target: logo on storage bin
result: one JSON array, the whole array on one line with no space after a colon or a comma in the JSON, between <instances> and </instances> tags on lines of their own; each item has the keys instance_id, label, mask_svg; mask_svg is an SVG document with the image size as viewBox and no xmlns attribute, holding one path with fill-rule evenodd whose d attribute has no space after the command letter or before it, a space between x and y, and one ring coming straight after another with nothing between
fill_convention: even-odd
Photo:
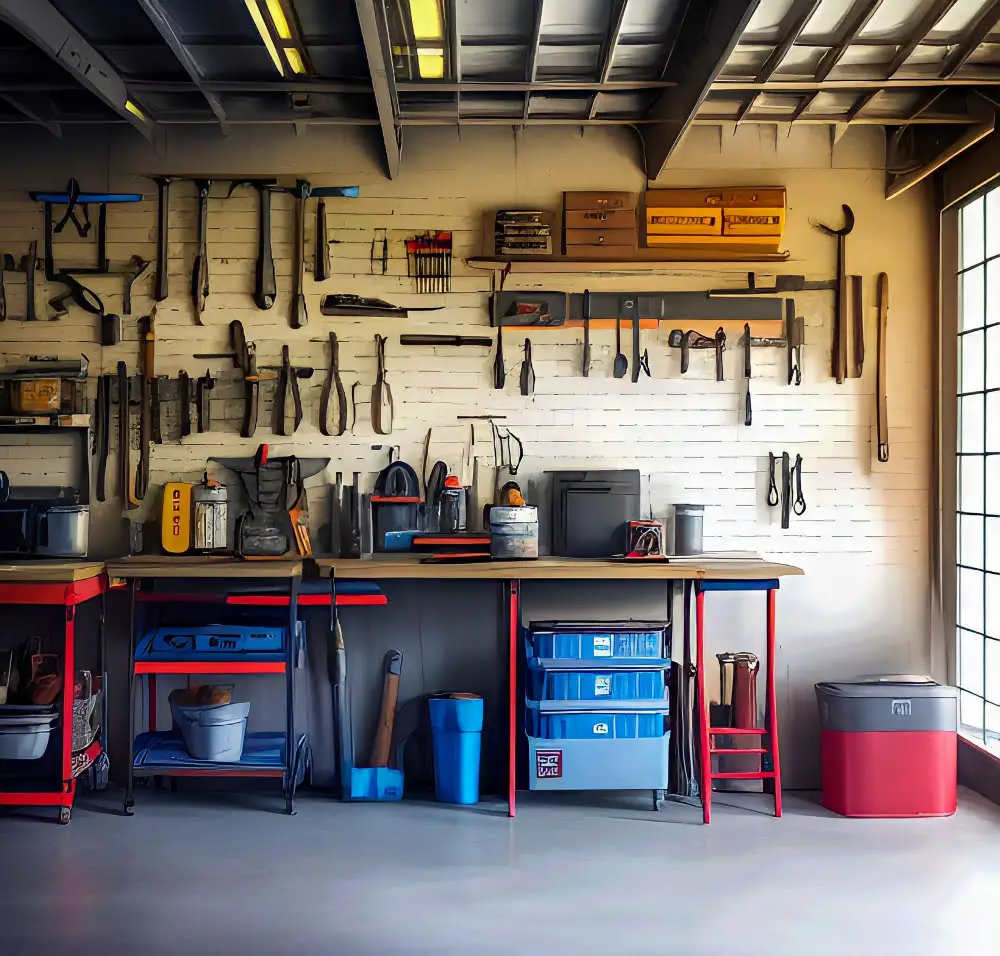
<instances>
[{"instance_id":1,"label":"logo on storage bin","mask_svg":"<svg viewBox=\"0 0 1000 956\"><path fill-rule=\"evenodd\" d=\"M540 779L562 778L562 763L563 753L559 750L550 750L544 751L540 750L536 752L536 777Z\"/></svg>"},{"instance_id":2,"label":"logo on storage bin","mask_svg":"<svg viewBox=\"0 0 1000 956\"><path fill-rule=\"evenodd\" d=\"M895 699L891 701L891 712L893 716L902 717L910 717L912 714L912 700L906 699Z\"/></svg>"},{"instance_id":3,"label":"logo on storage bin","mask_svg":"<svg viewBox=\"0 0 1000 956\"><path fill-rule=\"evenodd\" d=\"M609 725L605 722L599 722L594 724L592 729L595 736L600 735L607 735L609 732Z\"/></svg>"},{"instance_id":4,"label":"logo on storage bin","mask_svg":"<svg viewBox=\"0 0 1000 956\"><path fill-rule=\"evenodd\" d=\"M594 657L612 657L611 636L595 636L593 640L593 653Z\"/></svg>"}]
</instances>

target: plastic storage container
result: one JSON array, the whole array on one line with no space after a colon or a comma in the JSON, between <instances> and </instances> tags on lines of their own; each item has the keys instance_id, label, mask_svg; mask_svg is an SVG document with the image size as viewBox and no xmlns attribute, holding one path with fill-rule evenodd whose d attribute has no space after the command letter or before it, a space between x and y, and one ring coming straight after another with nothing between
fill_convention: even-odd
<instances>
[{"instance_id":1,"label":"plastic storage container","mask_svg":"<svg viewBox=\"0 0 1000 956\"><path fill-rule=\"evenodd\" d=\"M627 669L613 670L567 669L553 670L542 661L533 660L528 662L529 698L536 700L653 700L664 697L666 687L665 668L669 668L670 662L665 659L656 659L657 663L647 669Z\"/></svg>"},{"instance_id":2,"label":"plastic storage container","mask_svg":"<svg viewBox=\"0 0 1000 956\"><path fill-rule=\"evenodd\" d=\"M623 622L621 630L613 630L611 625L604 625L604 629L584 630L561 629L549 624L537 624L532 622L528 633L529 657L561 659L632 658L641 657L658 658L663 655L665 632L663 625L645 628L638 622ZM575 625L565 625L569 629Z\"/></svg>"},{"instance_id":3,"label":"plastic storage container","mask_svg":"<svg viewBox=\"0 0 1000 956\"><path fill-rule=\"evenodd\" d=\"M950 815L956 811L958 691L925 678L902 677L897 675L816 684L822 731L822 804L831 811L849 817L909 817Z\"/></svg>"},{"instance_id":4,"label":"plastic storage container","mask_svg":"<svg viewBox=\"0 0 1000 956\"><path fill-rule=\"evenodd\" d=\"M436 797L439 802L465 805L476 804L479 799L479 775L484 705L483 698L471 695L457 694L432 698L428 700L433 739Z\"/></svg>"},{"instance_id":5,"label":"plastic storage container","mask_svg":"<svg viewBox=\"0 0 1000 956\"><path fill-rule=\"evenodd\" d=\"M704 505L696 504L676 504L675 508L674 531L674 553L679 556L688 555L701 555L703 550Z\"/></svg>"},{"instance_id":6,"label":"plastic storage container","mask_svg":"<svg viewBox=\"0 0 1000 956\"><path fill-rule=\"evenodd\" d=\"M250 702L217 705L197 706L170 705L173 718L181 733L187 750L192 758L216 763L237 762L241 759L250 709Z\"/></svg>"},{"instance_id":7,"label":"plastic storage container","mask_svg":"<svg viewBox=\"0 0 1000 956\"><path fill-rule=\"evenodd\" d=\"M0 719L0 760L36 760L44 755L50 739L51 732L58 722L58 713L32 714L20 716L5 716Z\"/></svg>"},{"instance_id":8,"label":"plastic storage container","mask_svg":"<svg viewBox=\"0 0 1000 956\"><path fill-rule=\"evenodd\" d=\"M667 715L662 711L646 713L638 712L607 712L591 711L579 713L563 711L547 712L542 710L538 702L530 701L526 705L526 728L529 736L549 740L584 739L628 739L662 737L667 729Z\"/></svg>"},{"instance_id":9,"label":"plastic storage container","mask_svg":"<svg viewBox=\"0 0 1000 956\"><path fill-rule=\"evenodd\" d=\"M282 653L286 645L287 629L273 626L217 625L201 625L203 626L158 627L145 636L136 649L136 660L167 658L185 659L195 655L213 658L222 657L235 660L252 660L255 654L275 655Z\"/></svg>"}]
</instances>

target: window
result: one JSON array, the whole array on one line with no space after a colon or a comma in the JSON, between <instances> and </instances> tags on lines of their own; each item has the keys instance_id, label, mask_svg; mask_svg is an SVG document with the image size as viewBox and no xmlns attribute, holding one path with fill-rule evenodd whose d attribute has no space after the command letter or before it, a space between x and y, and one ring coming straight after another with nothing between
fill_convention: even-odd
<instances>
[{"instance_id":1,"label":"window","mask_svg":"<svg viewBox=\"0 0 1000 956\"><path fill-rule=\"evenodd\" d=\"M970 202L961 209L959 223L959 271L957 486L957 605L956 609L957 683L960 689L960 720L963 732L1000 753L1000 187Z\"/></svg>"}]
</instances>

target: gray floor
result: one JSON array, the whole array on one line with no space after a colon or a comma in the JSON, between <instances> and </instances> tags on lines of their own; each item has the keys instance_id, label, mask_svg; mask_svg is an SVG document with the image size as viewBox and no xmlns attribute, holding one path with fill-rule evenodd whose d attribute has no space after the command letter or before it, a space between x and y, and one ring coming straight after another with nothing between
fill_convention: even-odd
<instances>
[{"instance_id":1,"label":"gray floor","mask_svg":"<svg viewBox=\"0 0 1000 956\"><path fill-rule=\"evenodd\" d=\"M909 821L853 821L832 817L804 796L789 796L782 821L748 809L720 808L711 828L700 827L696 810L677 806L657 814L610 801L599 807L525 798L515 821L508 821L499 803L467 811L427 804L345 805L304 798L294 819L277 813L274 799L139 792L135 819L80 808L67 828L17 815L0 816L0 952L4 956L214 954L279 954L283 956L390 954L672 954L717 956L979 954L997 955L996 902L1000 893L1000 811L973 793L963 791L955 818ZM741 797L740 801L763 810L762 797Z\"/></svg>"}]
</instances>

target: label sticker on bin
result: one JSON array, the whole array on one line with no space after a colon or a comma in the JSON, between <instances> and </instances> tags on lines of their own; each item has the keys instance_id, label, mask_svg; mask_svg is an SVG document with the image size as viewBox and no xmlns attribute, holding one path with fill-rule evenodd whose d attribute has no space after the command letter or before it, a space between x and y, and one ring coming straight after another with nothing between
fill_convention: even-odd
<instances>
[{"instance_id":1,"label":"label sticker on bin","mask_svg":"<svg viewBox=\"0 0 1000 956\"><path fill-rule=\"evenodd\" d=\"M605 635L603 636L594 636L593 641L593 651L594 657L612 657L611 635Z\"/></svg>"},{"instance_id":2,"label":"label sticker on bin","mask_svg":"<svg viewBox=\"0 0 1000 956\"><path fill-rule=\"evenodd\" d=\"M563 752L560 750L538 750L536 753L536 777L542 779L562 778L562 762Z\"/></svg>"},{"instance_id":3,"label":"label sticker on bin","mask_svg":"<svg viewBox=\"0 0 1000 956\"><path fill-rule=\"evenodd\" d=\"M598 722L593 725L593 731L594 735L607 735L609 732L609 725L604 722Z\"/></svg>"},{"instance_id":4,"label":"label sticker on bin","mask_svg":"<svg viewBox=\"0 0 1000 956\"><path fill-rule=\"evenodd\" d=\"M612 691L612 677L609 673L608 675L597 675L595 678L595 696L610 696Z\"/></svg>"}]
</instances>

